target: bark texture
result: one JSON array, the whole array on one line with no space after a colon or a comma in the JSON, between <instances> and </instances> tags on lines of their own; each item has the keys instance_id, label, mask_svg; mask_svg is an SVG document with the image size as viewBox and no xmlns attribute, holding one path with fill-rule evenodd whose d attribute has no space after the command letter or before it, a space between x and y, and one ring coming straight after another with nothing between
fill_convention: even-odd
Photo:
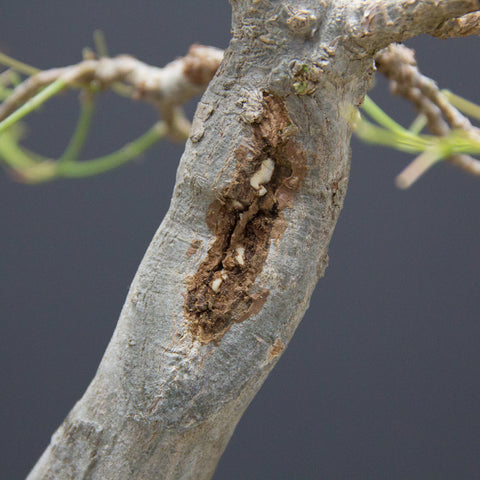
<instances>
[{"instance_id":1,"label":"bark texture","mask_svg":"<svg viewBox=\"0 0 480 480\"><path fill-rule=\"evenodd\" d=\"M29 476L29 480L46 479L198 479L210 479L240 417L283 352L306 309L315 284L328 263L327 248L346 193L349 169L351 121L374 76L373 54L394 39L433 30L442 22L480 8L479 1L345 1L295 0L289 1L233 0L233 38L221 66L197 108L189 141L180 163L172 203L136 274L112 339L92 384L54 435L49 446Z\"/></svg>"}]
</instances>

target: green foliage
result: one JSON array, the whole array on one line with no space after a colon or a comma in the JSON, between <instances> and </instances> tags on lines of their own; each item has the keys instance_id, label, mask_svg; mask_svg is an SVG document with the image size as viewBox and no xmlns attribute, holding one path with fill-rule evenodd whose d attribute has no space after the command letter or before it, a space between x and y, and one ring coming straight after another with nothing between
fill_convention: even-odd
<instances>
[{"instance_id":1,"label":"green foliage","mask_svg":"<svg viewBox=\"0 0 480 480\"><path fill-rule=\"evenodd\" d=\"M388 115L367 96L361 107L363 111L374 123L370 122L364 115L359 114L355 124L355 134L362 140L368 143L385 146L411 154L419 154L417 158L397 179L397 184L401 189L409 186L430 167L439 162L458 154L475 155L480 155L480 136L463 130L453 130L445 136L439 136L424 134L422 132L427 123L424 115L419 115L409 128L404 128ZM464 113L480 120L480 107L448 91L442 91L453 106ZM409 168L408 172L412 172L411 166L415 167L416 173L407 180L403 174Z\"/></svg>"},{"instance_id":2,"label":"green foliage","mask_svg":"<svg viewBox=\"0 0 480 480\"><path fill-rule=\"evenodd\" d=\"M18 180L27 183L37 183L62 178L81 178L100 174L116 168L137 157L167 135L168 130L164 122L158 122L141 136L112 153L95 159L79 161L79 157L89 133L91 123L95 108L95 97L98 93L95 86L83 87L80 93L80 112L76 127L70 140L62 155L57 159L52 159L31 151L21 145L23 130L19 121L37 109L48 100L68 87L63 80L59 79L42 89L0 122L0 161L14 176ZM12 94L13 90L22 80L21 74L32 76L40 71L9 57L0 52L0 63L9 68L0 74L0 100L4 101ZM101 51L106 53L106 46L96 37L97 44L101 46Z\"/></svg>"}]
</instances>

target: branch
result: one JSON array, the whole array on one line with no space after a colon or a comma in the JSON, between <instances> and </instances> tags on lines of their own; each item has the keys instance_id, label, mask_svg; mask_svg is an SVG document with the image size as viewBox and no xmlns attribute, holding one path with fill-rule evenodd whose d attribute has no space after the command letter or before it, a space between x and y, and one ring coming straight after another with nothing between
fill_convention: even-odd
<instances>
[{"instance_id":1,"label":"branch","mask_svg":"<svg viewBox=\"0 0 480 480\"><path fill-rule=\"evenodd\" d=\"M202 92L213 76L223 56L223 51L212 47L193 45L185 57L176 60L163 68L152 67L129 56L121 56L114 58L103 57L99 59L89 58L78 64L36 73L15 88L13 92L3 89L6 97L0 108L0 156L17 178L30 183L50 180L61 177L75 178L97 174L115 168L143 152L161 138L167 135L174 140L183 141L188 137L190 125L179 105ZM132 98L144 100L154 105L163 118L163 122L157 125L136 140L107 156L91 160L79 162L77 160L86 139L93 111L93 94L100 89L112 88L116 90L120 89ZM62 90L71 87L83 89L82 109L76 130L63 155L56 161L33 153L17 145L19 137L10 132L1 134ZM0 61L24 72L31 73L37 71L0 53ZM0 79L6 86L13 80L8 69Z\"/></svg>"},{"instance_id":2,"label":"branch","mask_svg":"<svg viewBox=\"0 0 480 480\"><path fill-rule=\"evenodd\" d=\"M473 137L480 138L480 130L472 125L468 119L457 110L439 89L433 80L423 75L418 69L413 50L398 44L394 44L379 52L375 58L378 70L389 79L392 93L402 96L411 102L419 113L425 115L428 127L433 134L440 136L447 136L452 129L460 130ZM480 162L470 156L457 154L447 159L450 163L474 175L480 176ZM419 160L418 164L423 166L419 169L408 169L408 181L404 181L402 176L399 183L404 187L412 184L424 170L424 158L434 158L430 155ZM419 175L411 175L412 170ZM432 160L428 165L433 165Z\"/></svg>"},{"instance_id":3,"label":"branch","mask_svg":"<svg viewBox=\"0 0 480 480\"><path fill-rule=\"evenodd\" d=\"M107 89L117 82L121 82L131 87L130 95L134 98L149 102L165 114L167 123L170 117L170 113L176 106L184 103L191 98L203 92L216 71L223 57L223 51L219 49L197 45L193 45L186 56L172 62L163 68L154 67L146 64L130 56L124 55L113 58L104 57L97 59L87 59L75 65L43 71L32 76L16 88L13 92L0 106L0 121L4 120L33 97L42 89L53 84L57 84L60 88L73 87L82 87L92 89Z\"/></svg>"},{"instance_id":4,"label":"branch","mask_svg":"<svg viewBox=\"0 0 480 480\"><path fill-rule=\"evenodd\" d=\"M474 35L480 35L480 12L474 12L463 16L447 20L430 34L436 37L443 39L449 38L462 37Z\"/></svg>"},{"instance_id":5,"label":"branch","mask_svg":"<svg viewBox=\"0 0 480 480\"><path fill-rule=\"evenodd\" d=\"M480 10L480 0L355 0L355 15L350 20L350 27L354 35L356 44L361 46L369 51L374 51L386 47L392 43L400 43L414 36L426 33L436 35L440 26L452 20L470 13Z\"/></svg>"}]
</instances>

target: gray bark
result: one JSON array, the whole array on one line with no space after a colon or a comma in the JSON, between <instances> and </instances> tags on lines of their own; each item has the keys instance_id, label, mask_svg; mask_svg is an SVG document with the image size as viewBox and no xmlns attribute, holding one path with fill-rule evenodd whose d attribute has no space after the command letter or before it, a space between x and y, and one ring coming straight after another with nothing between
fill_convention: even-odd
<instances>
[{"instance_id":1,"label":"gray bark","mask_svg":"<svg viewBox=\"0 0 480 480\"><path fill-rule=\"evenodd\" d=\"M28 479L210 479L240 417L283 352L307 308L315 283L323 274L328 261L327 248L346 193L349 169L351 121L373 79L373 54L392 41L435 29L444 20L480 9L480 1L345 1L295 0L289 1L233 0L233 38L221 66L198 106L190 137L179 166L172 203L135 276L112 339L92 383L55 434Z\"/></svg>"}]
</instances>

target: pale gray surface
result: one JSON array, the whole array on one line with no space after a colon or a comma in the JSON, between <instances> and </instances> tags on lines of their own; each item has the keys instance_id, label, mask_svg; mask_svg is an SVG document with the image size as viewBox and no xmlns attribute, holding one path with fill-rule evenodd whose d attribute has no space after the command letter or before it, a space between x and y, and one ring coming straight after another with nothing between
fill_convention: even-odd
<instances>
[{"instance_id":1,"label":"pale gray surface","mask_svg":"<svg viewBox=\"0 0 480 480\"><path fill-rule=\"evenodd\" d=\"M393 176L407 157L354 146L353 173L346 205L330 251L331 263L308 315L280 365L245 416L217 472L217 478L404 478L472 476L478 471L478 386L476 381L478 360L477 251L479 233L476 206L479 190L477 182L448 167L439 168L410 192L397 192L392 185ZM30 188L19 186L2 179L3 203L1 225L9 225L2 250L2 348L5 377L2 409L4 432L11 431L5 456L5 478L22 477L45 445L48 437L81 394L94 371L110 335L133 272L162 215L161 196L169 197L178 154L164 145L149 157L153 160L88 182L74 182ZM155 16L157 1L141 12L114 12L106 3L83 11L89 25L68 5L62 18L67 26L55 21L49 11L44 20L53 23L63 39L32 43L20 51L23 22L30 37L44 35L48 27L39 28L42 17L33 11L28 20L38 27L31 27L15 13L16 6L9 5L1 42L11 44L10 53L41 66L72 61L94 27L116 22L111 32L105 28L113 50L131 52L148 61L163 64L196 40L224 47L228 39L229 8L220 1L210 12L205 5L194 14L184 11L184 19L200 26L200 14L206 15L204 32L174 28L182 7ZM474 73L470 85L458 76L473 68L478 40L444 42L425 40L425 73L432 74L435 57L445 84L478 100ZM132 106L123 101L111 118L104 113L98 128L99 144L111 148L124 137L116 118L130 114ZM38 146L44 136L59 136L66 120L51 127L56 113L48 107L32 131ZM453 46L464 45L473 53L464 65ZM120 26L123 22L138 22L138 38L133 27ZM178 37L165 42L166 28ZM224 37L212 37L219 26L224 32ZM103 147L92 145L90 152L98 152ZM153 117L145 107L143 118ZM71 48L67 40L79 42ZM216 12L221 18L211 21Z\"/></svg>"}]
</instances>

